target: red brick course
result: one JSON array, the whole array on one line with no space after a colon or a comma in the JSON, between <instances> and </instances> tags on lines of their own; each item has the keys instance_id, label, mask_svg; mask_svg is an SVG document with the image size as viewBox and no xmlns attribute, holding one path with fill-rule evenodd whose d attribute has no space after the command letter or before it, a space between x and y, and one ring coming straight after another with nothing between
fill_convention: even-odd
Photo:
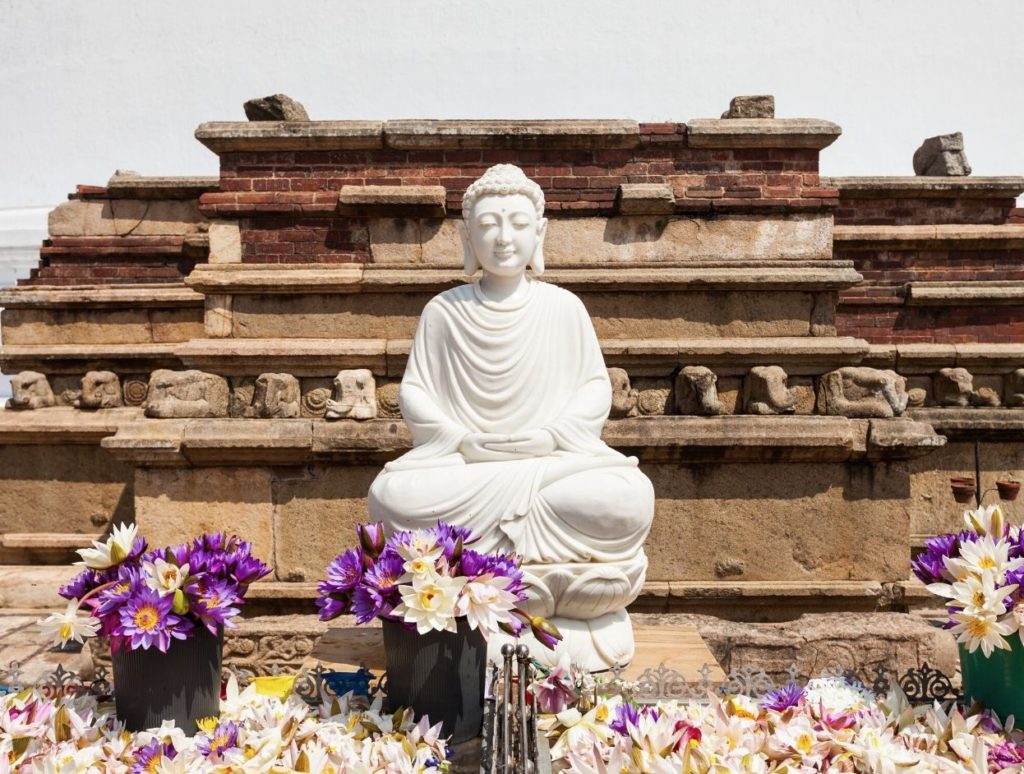
<instances>
[{"instance_id":1,"label":"red brick course","mask_svg":"<svg viewBox=\"0 0 1024 774\"><path fill-rule=\"evenodd\" d=\"M872 199L840 197L840 201L835 213L835 225L926 225L955 223L970 224L1005 224L1015 205L1015 198L984 199L972 198L910 198Z\"/></svg>"}]
</instances>

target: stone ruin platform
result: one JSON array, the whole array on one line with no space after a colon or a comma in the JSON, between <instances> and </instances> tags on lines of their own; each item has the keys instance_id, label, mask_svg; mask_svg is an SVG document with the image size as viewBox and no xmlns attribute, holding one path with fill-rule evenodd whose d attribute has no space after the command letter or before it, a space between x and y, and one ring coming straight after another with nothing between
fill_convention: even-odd
<instances>
[{"instance_id":1,"label":"stone ruin platform","mask_svg":"<svg viewBox=\"0 0 1024 774\"><path fill-rule=\"evenodd\" d=\"M135 521L155 545L212 529L241 532L272 565L272 577L253 588L236 655L251 664L290 663L313 648L315 582L367 515L365 495L378 470L410 444L395 398L420 310L430 296L462 281L457 227L464 188L491 163L516 162L546 190L549 220L546 280L574 290L588 307L617 390L606 441L637 458L658 492L648 575L633 615L688 615L721 664L800 658L788 640L819 660L826 631L841 632L849 656L859 648L902 662L933 653L933 633L918 612L928 597L910 575L911 554L931 535L958 527L961 509L949 497L948 478L980 473L983 490L1001 478L1024 478L1024 212L1016 208L1024 177L821 177L818 160L841 130L824 120L762 118L653 123L630 121L363 121L208 123L195 136L221 159L217 177L114 176L105 186L79 186L53 213L33 276L0 292L3 327L0 367L51 398L0 412L0 600L6 609L46 609L76 549L119 522ZM179 389L218 389L201 412L170 414L152 388L157 369L200 369L205 375ZM339 371L369 370L374 419L324 417ZM890 370L907 404L889 410L857 382ZM259 379L296 393L284 402L257 393ZM867 645L854 620L879 628Z\"/></svg>"}]
</instances>

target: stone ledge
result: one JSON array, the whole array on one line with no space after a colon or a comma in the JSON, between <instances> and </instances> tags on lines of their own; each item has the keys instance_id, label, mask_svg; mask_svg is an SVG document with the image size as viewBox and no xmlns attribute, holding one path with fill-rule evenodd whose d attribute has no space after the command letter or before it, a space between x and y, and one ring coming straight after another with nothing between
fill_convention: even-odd
<instances>
[{"instance_id":1,"label":"stone ledge","mask_svg":"<svg viewBox=\"0 0 1024 774\"><path fill-rule=\"evenodd\" d=\"M196 139L215 153L252 151L329 150L370 150L383 148L383 121L252 122L205 122L194 131Z\"/></svg>"},{"instance_id":2,"label":"stone ledge","mask_svg":"<svg viewBox=\"0 0 1024 774\"><path fill-rule=\"evenodd\" d=\"M608 444L646 462L687 464L754 461L807 462L887 461L921 456L945 443L928 425L908 420L861 420L815 416L771 417L745 416L671 417L620 420L607 423L602 437ZM321 461L348 464L383 463L411 448L411 434L400 420L384 420L327 422L319 420L198 419L194 420L143 420L122 426L114 436L103 438L101 446L122 462L144 466L195 466L298 465Z\"/></svg>"},{"instance_id":3,"label":"stone ledge","mask_svg":"<svg viewBox=\"0 0 1024 774\"><path fill-rule=\"evenodd\" d=\"M173 343L139 344L77 344L55 345L7 345L0 348L0 372L13 373L28 370L35 370L50 374L81 374L90 370L107 370L137 372L146 372L161 368L179 368L182 361L175 356L175 348L180 345Z\"/></svg>"},{"instance_id":4,"label":"stone ledge","mask_svg":"<svg viewBox=\"0 0 1024 774\"><path fill-rule=\"evenodd\" d=\"M973 282L908 282L905 304L912 306L940 306L944 307L961 306L1020 305L1024 304L1024 281L977 281Z\"/></svg>"},{"instance_id":5,"label":"stone ledge","mask_svg":"<svg viewBox=\"0 0 1024 774\"><path fill-rule=\"evenodd\" d=\"M653 183L643 183L639 184L620 184L616 201L617 211L623 215L661 215L672 214L675 209L675 198L673 189L670 185Z\"/></svg>"},{"instance_id":6,"label":"stone ledge","mask_svg":"<svg viewBox=\"0 0 1024 774\"><path fill-rule=\"evenodd\" d=\"M1017 249L1024 248L1024 228L1018 225L995 225L944 224L938 225L894 226L834 226L833 239L835 247L842 250L907 249Z\"/></svg>"},{"instance_id":7,"label":"stone ledge","mask_svg":"<svg viewBox=\"0 0 1024 774\"><path fill-rule=\"evenodd\" d=\"M96 445L104 438L113 435L124 425L142 418L142 408L105 409L92 412L87 412L67 407L53 407L28 411L0 409L0 443L10 445Z\"/></svg>"},{"instance_id":8,"label":"stone ledge","mask_svg":"<svg viewBox=\"0 0 1024 774\"><path fill-rule=\"evenodd\" d=\"M643 369L669 373L680 365L697 364L745 370L755 365L780 365L792 374L805 373L819 374L838 366L858 363L871 350L868 342L854 337L800 337L648 339L606 339L600 342L607 365L625 367L639 375ZM401 376L411 347L410 339L386 339L227 338L223 339L195 339L174 349L175 356L188 366L228 375L256 375L265 371L285 371L298 376L328 376L343 368L368 368L378 375Z\"/></svg>"},{"instance_id":9,"label":"stone ledge","mask_svg":"<svg viewBox=\"0 0 1024 774\"><path fill-rule=\"evenodd\" d=\"M443 218L445 214L446 190L444 186L410 186L370 185L363 186L345 185L340 190L338 201L338 213L344 215L354 217L366 217L385 216Z\"/></svg>"},{"instance_id":10,"label":"stone ledge","mask_svg":"<svg viewBox=\"0 0 1024 774\"><path fill-rule=\"evenodd\" d=\"M632 120L396 120L384 122L384 145L397 149L523 149L536 148L571 149L636 148L640 143L639 124Z\"/></svg>"},{"instance_id":11,"label":"stone ledge","mask_svg":"<svg viewBox=\"0 0 1024 774\"><path fill-rule=\"evenodd\" d=\"M632 120L547 120L525 121L447 120L395 120L390 121L232 122L209 122L201 124L195 131L195 138L215 153L251 151L326 150L422 149L547 148L560 149L633 148L640 144L639 125Z\"/></svg>"},{"instance_id":12,"label":"stone ledge","mask_svg":"<svg viewBox=\"0 0 1024 774\"><path fill-rule=\"evenodd\" d=\"M917 408L908 410L908 414L916 420L929 423L936 431L954 440L1024 441L1024 409L994 408L945 408Z\"/></svg>"},{"instance_id":13,"label":"stone ledge","mask_svg":"<svg viewBox=\"0 0 1024 774\"><path fill-rule=\"evenodd\" d=\"M688 146L698 148L803 148L821 150L832 144L841 134L842 128L833 122L816 119L791 118L787 119L692 119L687 122L686 141Z\"/></svg>"},{"instance_id":14,"label":"stone ledge","mask_svg":"<svg viewBox=\"0 0 1024 774\"><path fill-rule=\"evenodd\" d=\"M863 278L853 267L852 261L743 261L705 262L683 266L649 265L560 267L548 269L540 280L578 292L639 292L691 290L785 290L808 291L846 289L859 283ZM283 294L317 294L401 292L411 291L436 293L471 281L460 269L409 267L393 264L381 266L352 264L311 268L304 265L202 264L185 279L187 286L205 293Z\"/></svg>"},{"instance_id":15,"label":"stone ledge","mask_svg":"<svg viewBox=\"0 0 1024 774\"><path fill-rule=\"evenodd\" d=\"M204 299L203 295L182 285L80 285L75 287L35 285L0 289L0 306L9 309L38 308L65 308L78 307L101 308L153 308L202 307Z\"/></svg>"},{"instance_id":16,"label":"stone ledge","mask_svg":"<svg viewBox=\"0 0 1024 774\"><path fill-rule=\"evenodd\" d=\"M937 177L923 176L867 176L863 177L821 177L821 186L838 188L842 199L901 198L947 198L958 199L981 198L985 199L1002 198L1015 198L1024 192L1024 177L1010 176L970 177L941 176Z\"/></svg>"},{"instance_id":17,"label":"stone ledge","mask_svg":"<svg viewBox=\"0 0 1024 774\"><path fill-rule=\"evenodd\" d=\"M148 176L115 173L109 180L106 187L108 198L159 199L193 199L206 192L218 190L221 179L217 176Z\"/></svg>"},{"instance_id":18,"label":"stone ledge","mask_svg":"<svg viewBox=\"0 0 1024 774\"><path fill-rule=\"evenodd\" d=\"M964 367L973 372L988 373L1001 373L1024 366L1024 343L1016 344L960 343L956 344L896 344L896 370L902 374L924 373L929 374L946 367Z\"/></svg>"}]
</instances>

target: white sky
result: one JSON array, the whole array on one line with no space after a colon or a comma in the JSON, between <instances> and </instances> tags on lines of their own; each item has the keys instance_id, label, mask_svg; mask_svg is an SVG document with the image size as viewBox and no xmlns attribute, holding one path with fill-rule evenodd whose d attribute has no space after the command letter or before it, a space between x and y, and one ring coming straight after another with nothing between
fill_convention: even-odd
<instances>
[{"instance_id":1,"label":"white sky","mask_svg":"<svg viewBox=\"0 0 1024 774\"><path fill-rule=\"evenodd\" d=\"M4 160L0 210L56 204L78 183L104 183L116 167L151 174L215 174L216 157L192 139L194 128L204 120L244 119L241 104L247 98L283 91L304 103L313 119L462 118L631 118L656 121L718 116L735 94L773 93L779 116L826 118L841 124L845 134L821 156L823 174L911 174L911 155L923 137L961 129L975 175L1024 174L1024 3L1016 1L890 0L793 0L770 2L599 0L292 1L263 0L88 1L0 0L0 149Z\"/></svg>"}]
</instances>

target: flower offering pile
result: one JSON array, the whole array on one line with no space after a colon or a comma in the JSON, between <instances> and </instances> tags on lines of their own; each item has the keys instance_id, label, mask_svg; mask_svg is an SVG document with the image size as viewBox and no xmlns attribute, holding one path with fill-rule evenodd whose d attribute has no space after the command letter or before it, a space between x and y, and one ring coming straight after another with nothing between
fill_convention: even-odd
<instances>
[{"instance_id":1,"label":"flower offering pile","mask_svg":"<svg viewBox=\"0 0 1024 774\"><path fill-rule=\"evenodd\" d=\"M538 721L549 739L555 768L578 774L691 774L851 772L934 772L956 774L1024 771L1024 733L987 712L968 716L955 708L946 711L940 704L912 708L898 686L880 701L863 687L842 678L818 678L803 687L793 684L756 700L744 696L710 697L709 703L667 701L654 705L637 705L617 695L588 701L594 691L582 688L578 679L561 667L533 686L535 701L550 712Z\"/></svg>"},{"instance_id":2,"label":"flower offering pile","mask_svg":"<svg viewBox=\"0 0 1024 774\"><path fill-rule=\"evenodd\" d=\"M447 769L447 749L439 727L431 727L425 719L414 724L411 711L384 713L379 700L372 705L351 696L328 700L315 709L295 697L282 700L259 694L252 685L241 692L232 680L221 703L222 716L202 722L199 733L166 722L159 728L132 734L90 697L47 700L34 690L0 697L0 773L35 774L42 772L87 772L181 774L203 772L433 772Z\"/></svg>"},{"instance_id":3,"label":"flower offering pile","mask_svg":"<svg viewBox=\"0 0 1024 774\"><path fill-rule=\"evenodd\" d=\"M165 653L173 640L187 639L200 626L217 635L223 626L231 627L250 584L268 574L269 568L252 554L251 545L235 536L227 537L221 533L203 535L190 543L149 551L144 539L138 535L134 525L118 526L105 542L94 542L94 548L78 550L86 569L60 589L60 595L69 600L66 611L49 616L40 623L58 645L96 635L111 637L112 648L147 649L154 647Z\"/></svg>"},{"instance_id":4,"label":"flower offering pile","mask_svg":"<svg viewBox=\"0 0 1024 774\"><path fill-rule=\"evenodd\" d=\"M343 613L353 614L360 625L377 618L406 623L422 634L433 630L456 632L458 618L465 618L470 628L482 632L485 637L500 630L517 637L528 627L536 638L551 649L561 638L556 628L544 618L529 615L518 607L527 597L520 556L510 553L481 553L469 548L474 539L469 530L441 522L431 529L397 532L386 538L382 522L357 526L359 545L338 556L328 567L326 579L320 582L318 604L321 620L330 620Z\"/></svg>"},{"instance_id":5,"label":"flower offering pile","mask_svg":"<svg viewBox=\"0 0 1024 774\"><path fill-rule=\"evenodd\" d=\"M948 627L971 654L980 647L987 658L995 649L1011 650L1011 638L1024 638L1024 529L1008 524L999 506L988 506L964 512L964 518L967 529L955 534L943 534L927 540L925 551L912 561L913 571L931 592L945 599L949 617Z\"/></svg>"}]
</instances>

